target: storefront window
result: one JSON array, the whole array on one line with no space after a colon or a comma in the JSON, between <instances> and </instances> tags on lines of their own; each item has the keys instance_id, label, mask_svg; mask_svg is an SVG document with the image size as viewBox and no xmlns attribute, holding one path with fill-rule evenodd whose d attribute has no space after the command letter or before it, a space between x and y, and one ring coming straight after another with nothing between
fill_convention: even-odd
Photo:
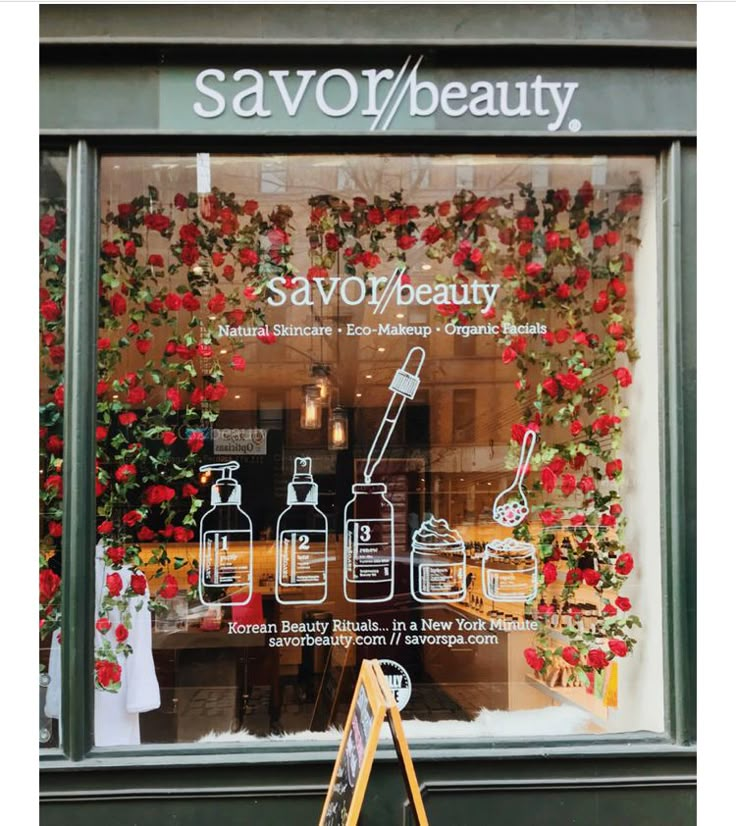
<instances>
[{"instance_id":1,"label":"storefront window","mask_svg":"<svg viewBox=\"0 0 736 826\"><path fill-rule=\"evenodd\" d=\"M59 653L61 589L62 480L64 387L64 320L66 253L66 174L67 154L60 152L45 152L41 154L40 177L39 261L40 265L40 396L39 449L40 515L39 594L40 661L39 686L39 741L42 747L58 746L58 680L52 688L49 675L60 667Z\"/></svg>"},{"instance_id":2,"label":"storefront window","mask_svg":"<svg viewBox=\"0 0 736 826\"><path fill-rule=\"evenodd\" d=\"M97 456L98 529L95 632L96 745L181 742L323 730L342 723L361 659L383 659L413 738L457 736L542 736L663 729L658 463L657 320L654 161L646 157L324 156L246 157L240 156L103 157L101 172L101 255Z\"/></svg>"}]
</instances>

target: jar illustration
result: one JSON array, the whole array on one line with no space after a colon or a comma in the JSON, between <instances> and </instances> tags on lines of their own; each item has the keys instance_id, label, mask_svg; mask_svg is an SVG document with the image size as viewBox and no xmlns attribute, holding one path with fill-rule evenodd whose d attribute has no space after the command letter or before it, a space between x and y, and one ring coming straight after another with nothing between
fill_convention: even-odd
<instances>
[{"instance_id":1,"label":"jar illustration","mask_svg":"<svg viewBox=\"0 0 736 826\"><path fill-rule=\"evenodd\" d=\"M449 526L447 521L429 516L412 535L411 566L411 590L413 598L420 602L444 601L449 602L459 602L465 598L466 590L466 561L465 544L460 534Z\"/></svg>"},{"instance_id":2,"label":"jar illustration","mask_svg":"<svg viewBox=\"0 0 736 826\"><path fill-rule=\"evenodd\" d=\"M482 562L482 583L485 596L489 599L501 602L526 602L535 599L538 586L538 567L536 549L532 544L518 541L512 538L494 540L486 544Z\"/></svg>"}]
</instances>

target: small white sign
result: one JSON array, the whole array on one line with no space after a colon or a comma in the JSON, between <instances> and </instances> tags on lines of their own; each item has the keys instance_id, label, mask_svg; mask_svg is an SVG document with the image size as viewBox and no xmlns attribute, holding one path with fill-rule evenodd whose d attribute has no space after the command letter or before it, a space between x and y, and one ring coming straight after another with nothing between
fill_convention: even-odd
<instances>
[{"instance_id":1,"label":"small white sign","mask_svg":"<svg viewBox=\"0 0 736 826\"><path fill-rule=\"evenodd\" d=\"M267 455L267 430L258 428L213 428L214 455Z\"/></svg>"}]
</instances>

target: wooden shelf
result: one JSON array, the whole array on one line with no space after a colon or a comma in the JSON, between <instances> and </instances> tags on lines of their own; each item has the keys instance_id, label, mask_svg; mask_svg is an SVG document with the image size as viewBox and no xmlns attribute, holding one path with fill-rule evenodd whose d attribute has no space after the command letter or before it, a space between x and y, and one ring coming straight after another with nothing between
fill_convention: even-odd
<instances>
[{"instance_id":1,"label":"wooden shelf","mask_svg":"<svg viewBox=\"0 0 736 826\"><path fill-rule=\"evenodd\" d=\"M605 721L608 717L608 709L604 704L602 700L589 693L582 687L572 687L566 688L549 686L540 680L527 674L525 678L527 683L554 700L575 706L589 713L598 719Z\"/></svg>"}]
</instances>

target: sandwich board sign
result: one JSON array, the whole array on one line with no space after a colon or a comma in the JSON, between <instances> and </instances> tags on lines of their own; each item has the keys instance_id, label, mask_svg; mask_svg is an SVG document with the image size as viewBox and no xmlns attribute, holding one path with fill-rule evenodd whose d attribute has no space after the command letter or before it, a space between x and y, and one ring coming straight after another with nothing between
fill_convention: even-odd
<instances>
[{"instance_id":1,"label":"sandwich board sign","mask_svg":"<svg viewBox=\"0 0 736 826\"><path fill-rule=\"evenodd\" d=\"M377 660L363 660L346 721L342 738L318 826L355 826L358 820L378 743L381 727L384 721L388 721L416 823L420 826L429 826L407 742L404 734L398 706Z\"/></svg>"}]
</instances>

